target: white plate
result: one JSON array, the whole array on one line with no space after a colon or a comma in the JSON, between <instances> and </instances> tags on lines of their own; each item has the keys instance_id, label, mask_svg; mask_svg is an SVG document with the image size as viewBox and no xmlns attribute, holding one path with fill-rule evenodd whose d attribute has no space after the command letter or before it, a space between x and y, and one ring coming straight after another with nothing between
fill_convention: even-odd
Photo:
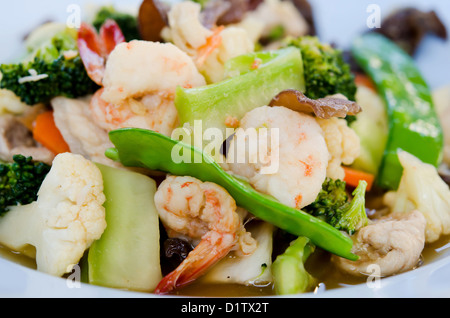
<instances>
[{"instance_id":1,"label":"white plate","mask_svg":"<svg viewBox=\"0 0 450 318\"><path fill-rule=\"evenodd\" d=\"M114 1L98 0L93 1L55 0L22 0L2 2L0 10L4 13L0 22L0 63L13 60L21 48L21 39L31 29L46 20L54 20L65 22L73 11L68 10L72 4L80 5L82 18L87 15L87 3L111 3L121 6L125 5L136 10L141 0ZM379 286L375 283L365 284L312 294L300 295L304 297L450 297L450 249L444 248L440 256L431 263L410 272L381 280ZM49 276L5 259L0 258L0 297L156 297L150 294L124 291L83 284L76 284L65 279ZM366 9L374 1L360 0L344 0L340 1L324 0L310 0L313 5L319 33L322 40L335 43L346 48L354 37L367 29L366 22L370 14ZM416 56L417 64L433 89L450 83L450 41L444 42L433 37L426 37ZM383 17L396 7L413 6L426 10L435 9L450 31L450 2L441 0L425 1L398 0L394 1L376 0Z\"/></svg>"}]
</instances>

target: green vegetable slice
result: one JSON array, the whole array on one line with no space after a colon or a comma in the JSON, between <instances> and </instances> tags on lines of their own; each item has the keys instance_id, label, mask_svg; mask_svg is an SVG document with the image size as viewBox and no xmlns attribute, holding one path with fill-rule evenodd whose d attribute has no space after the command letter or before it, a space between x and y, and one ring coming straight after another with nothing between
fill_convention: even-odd
<instances>
[{"instance_id":1,"label":"green vegetable slice","mask_svg":"<svg viewBox=\"0 0 450 318\"><path fill-rule=\"evenodd\" d=\"M376 86L378 91L385 101L387 106L389 133L386 147L378 174L377 183L383 188L397 190L403 170L397 155L398 148L409 152L424 162L438 166L442 158L443 150L443 133L434 107L430 90L414 61L409 55L393 42L382 35L371 32L360 37L353 43L352 52L357 62L372 79Z\"/></svg>"},{"instance_id":2,"label":"green vegetable slice","mask_svg":"<svg viewBox=\"0 0 450 318\"><path fill-rule=\"evenodd\" d=\"M274 278L274 287L276 295L285 295L303 293L309 291L317 282L315 278L306 271L304 265L308 258L314 251L315 247L307 237L297 237L290 245L285 252L277 257L272 266L272 271Z\"/></svg>"},{"instance_id":3,"label":"green vegetable slice","mask_svg":"<svg viewBox=\"0 0 450 318\"><path fill-rule=\"evenodd\" d=\"M246 182L227 173L208 155L196 148L174 140L161 134L148 130L133 128L124 128L109 132L110 139L115 147L106 150L106 157L119 161L126 166L143 167L153 170L157 170L176 175L195 177L202 181L207 181L215 183L225 188L236 201L237 205L243 207L256 216L286 231L295 235L308 237L315 245L335 254L355 261L358 257L351 253L352 240L347 236L323 221L305 212L284 205L269 196L258 192ZM181 156L185 159L177 164L174 160L174 156Z\"/></svg>"},{"instance_id":4,"label":"green vegetable slice","mask_svg":"<svg viewBox=\"0 0 450 318\"><path fill-rule=\"evenodd\" d=\"M102 174L106 199L105 206L107 227L99 240L95 241L90 247L87 258L89 283L102 286L152 292L162 278L160 263L159 221L153 197L156 190L156 182L147 176L133 172L97 164Z\"/></svg>"},{"instance_id":5,"label":"green vegetable slice","mask_svg":"<svg viewBox=\"0 0 450 318\"><path fill-rule=\"evenodd\" d=\"M228 137L226 130L227 126L226 122L227 118L234 118L239 120L249 111L257 107L268 105L273 97L285 89L295 89L301 91L305 90L302 58L299 50L295 48L286 48L271 52L259 52L242 55L229 60L225 65L226 71L230 78L217 83L205 86L187 89L178 86L174 102L179 115L181 125L189 124L193 127L195 120L202 120L202 129L217 128L221 130L224 138Z\"/></svg>"}]
</instances>

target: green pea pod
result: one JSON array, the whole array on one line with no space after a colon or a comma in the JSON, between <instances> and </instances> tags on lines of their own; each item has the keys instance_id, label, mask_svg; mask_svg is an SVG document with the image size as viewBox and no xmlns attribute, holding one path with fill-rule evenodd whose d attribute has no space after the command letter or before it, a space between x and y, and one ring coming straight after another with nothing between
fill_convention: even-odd
<instances>
[{"instance_id":1,"label":"green pea pod","mask_svg":"<svg viewBox=\"0 0 450 318\"><path fill-rule=\"evenodd\" d=\"M288 232L298 236L306 236L318 247L345 258L356 260L357 256L351 253L352 243L351 239L325 222L305 212L286 206L269 196L262 194L254 189L246 182L227 173L211 157L195 147L179 142L161 134L148 130L133 128L125 128L109 132L110 139L116 148L106 150L106 156L114 160L119 161L126 166L141 167L181 176L191 176L203 181L213 182L225 188L236 201L237 205L243 207L256 216Z\"/></svg>"},{"instance_id":2,"label":"green pea pod","mask_svg":"<svg viewBox=\"0 0 450 318\"><path fill-rule=\"evenodd\" d=\"M397 155L397 150L401 149L414 155L424 162L437 166L442 159L443 149L443 133L434 107L430 90L426 82L410 56L393 42L382 35L375 33L369 33L360 37L353 42L352 52L357 62L366 73L371 77L379 92L386 102L389 130L387 143L379 170L377 180L379 186L386 189L397 189L403 170Z\"/></svg>"}]
</instances>

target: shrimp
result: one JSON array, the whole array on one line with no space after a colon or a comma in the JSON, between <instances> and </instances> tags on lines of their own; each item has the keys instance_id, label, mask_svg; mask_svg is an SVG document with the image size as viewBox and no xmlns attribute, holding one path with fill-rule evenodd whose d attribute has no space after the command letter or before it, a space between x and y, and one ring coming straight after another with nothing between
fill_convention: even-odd
<instances>
[{"instance_id":1,"label":"shrimp","mask_svg":"<svg viewBox=\"0 0 450 318\"><path fill-rule=\"evenodd\" d=\"M100 32L101 41L96 38L95 30L91 30L85 26L79 33L79 42L84 47L83 54L80 53L89 76L102 86L93 96L91 102L91 111L97 125L108 131L120 128L131 127L153 130L169 136L174 128L178 125L178 116L174 102L176 86L181 86L187 88L205 85L205 81L188 55L172 44L135 40L127 43L122 41L117 30L107 28L102 32L103 26Z\"/></svg>"},{"instance_id":2,"label":"shrimp","mask_svg":"<svg viewBox=\"0 0 450 318\"><path fill-rule=\"evenodd\" d=\"M249 112L241 119L239 128L228 146L227 165L230 172L246 178L256 190L272 196L285 205L300 209L315 201L325 180L330 156L322 129L313 116L294 111L284 107L276 107L262 106ZM249 141L250 145L242 148L238 130L247 132L252 129L263 130L259 128L278 131L277 142L266 142L272 146L260 147L265 143L264 139L270 137L258 133L256 142ZM262 169L272 164L277 161L276 169L267 172ZM244 151L245 158L241 156Z\"/></svg>"},{"instance_id":3,"label":"shrimp","mask_svg":"<svg viewBox=\"0 0 450 318\"><path fill-rule=\"evenodd\" d=\"M125 42L125 38L120 28L114 20L109 19L100 27L100 32L98 35L95 29L90 25L86 23L82 23L78 32L77 43L80 55L88 75L96 84L101 85L105 69L106 58L119 43Z\"/></svg>"},{"instance_id":4,"label":"shrimp","mask_svg":"<svg viewBox=\"0 0 450 318\"><path fill-rule=\"evenodd\" d=\"M201 8L200 4L189 1L183 1L173 5L168 13L168 27L163 29L162 36L168 41L172 42L191 57L197 67L205 77L209 83L214 83L223 79L225 74L225 69L224 65L226 61L234 57L254 51L254 43L251 39L247 30L241 27L229 26L215 26L210 29L204 26L201 21Z\"/></svg>"},{"instance_id":5,"label":"shrimp","mask_svg":"<svg viewBox=\"0 0 450 318\"><path fill-rule=\"evenodd\" d=\"M190 283L203 274L217 262L227 255L232 249L238 249L245 255L251 254L256 248L256 242L245 229L238 213L235 201L223 188L216 184L209 182L204 182L192 177L167 176L158 188L155 197L155 204L161 220L170 236L182 235L200 241L183 262L173 271L163 278L156 288L155 293L163 294Z\"/></svg>"}]
</instances>

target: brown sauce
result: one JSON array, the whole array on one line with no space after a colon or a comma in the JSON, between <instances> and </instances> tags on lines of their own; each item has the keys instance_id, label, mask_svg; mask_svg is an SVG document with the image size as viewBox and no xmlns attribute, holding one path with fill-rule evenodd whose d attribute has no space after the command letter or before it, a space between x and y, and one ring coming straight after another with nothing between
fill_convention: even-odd
<instances>
[{"instance_id":1,"label":"brown sauce","mask_svg":"<svg viewBox=\"0 0 450 318\"><path fill-rule=\"evenodd\" d=\"M274 296L273 285L265 286L245 286L237 284L219 284L203 283L201 279L187 286L176 291L174 295L199 297L197 296L218 297L255 297ZM339 271L330 261L330 254L317 248L315 252L310 257L305 265L308 272L317 279L320 284L325 286L327 290L339 288L345 288L354 285L360 284L365 282L365 278L357 278ZM435 243L429 244L423 249L421 264L422 266L430 263L437 258L450 249L450 236L445 236ZM35 260L24 255L10 250L0 245L0 258L10 260L28 268L36 269L36 265Z\"/></svg>"}]
</instances>

